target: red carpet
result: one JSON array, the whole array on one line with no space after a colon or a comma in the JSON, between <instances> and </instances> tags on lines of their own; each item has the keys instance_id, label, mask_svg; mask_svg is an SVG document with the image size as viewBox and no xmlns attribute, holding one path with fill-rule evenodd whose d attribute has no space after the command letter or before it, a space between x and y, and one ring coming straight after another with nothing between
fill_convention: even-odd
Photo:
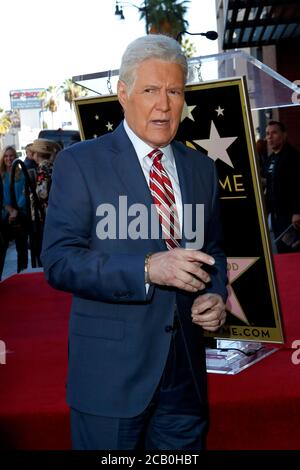
<instances>
[{"instance_id":1,"label":"red carpet","mask_svg":"<svg viewBox=\"0 0 300 470\"><path fill-rule=\"evenodd\" d=\"M285 347L290 347L293 341L296 339L300 340L300 253L295 254L276 255L275 259L275 265L276 275L279 291L282 316L285 338ZM300 365L298 374L300 375Z\"/></svg>"},{"instance_id":2,"label":"red carpet","mask_svg":"<svg viewBox=\"0 0 300 470\"><path fill-rule=\"evenodd\" d=\"M13 276L0 284L0 340L5 341L7 350L6 364L0 364L0 449L70 449L68 408L65 402L65 384L67 361L67 323L71 299L70 295L56 291L48 286L42 273ZM293 365L291 361L291 351L284 349L235 376L209 375L209 388L211 407L211 427L208 443L209 449L300 449L299 431L300 413L300 365ZM275 261L286 333L286 347L290 347L293 340L300 339L300 255L278 255Z\"/></svg>"},{"instance_id":3,"label":"red carpet","mask_svg":"<svg viewBox=\"0 0 300 470\"><path fill-rule=\"evenodd\" d=\"M68 313L70 308L71 296L54 290L47 284L42 273L16 275L0 283L1 314L0 321L0 339L6 343L7 353L5 365L0 365L0 447L4 448L27 449L61 449L70 447L68 431L69 426L68 417L68 410L65 400L65 383L67 363L67 331Z\"/></svg>"}]
</instances>

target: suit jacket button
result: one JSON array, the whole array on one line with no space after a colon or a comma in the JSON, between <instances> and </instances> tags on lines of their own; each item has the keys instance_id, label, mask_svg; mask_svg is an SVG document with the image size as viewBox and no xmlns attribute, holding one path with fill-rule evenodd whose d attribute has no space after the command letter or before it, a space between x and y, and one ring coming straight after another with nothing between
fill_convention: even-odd
<instances>
[{"instance_id":1,"label":"suit jacket button","mask_svg":"<svg viewBox=\"0 0 300 470\"><path fill-rule=\"evenodd\" d=\"M165 332L169 333L170 332L173 330L173 326L171 325L166 325L165 328Z\"/></svg>"}]
</instances>

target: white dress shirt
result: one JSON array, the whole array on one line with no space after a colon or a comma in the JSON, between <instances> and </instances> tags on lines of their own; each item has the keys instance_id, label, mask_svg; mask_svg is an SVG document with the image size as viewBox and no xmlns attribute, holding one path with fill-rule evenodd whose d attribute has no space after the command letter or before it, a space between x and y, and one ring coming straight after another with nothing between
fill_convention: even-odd
<instances>
[{"instance_id":1,"label":"white dress shirt","mask_svg":"<svg viewBox=\"0 0 300 470\"><path fill-rule=\"evenodd\" d=\"M169 177L171 181L175 198L176 207L178 215L181 233L182 233L182 220L183 216L182 211L182 200L178 176L174 157L171 145L170 144L165 147L159 149L163 154L161 161L163 166ZM148 185L149 187L149 180L150 170L153 163L151 159L148 154L154 149L140 139L130 128L124 119L124 127L127 134L133 145Z\"/></svg>"}]
</instances>

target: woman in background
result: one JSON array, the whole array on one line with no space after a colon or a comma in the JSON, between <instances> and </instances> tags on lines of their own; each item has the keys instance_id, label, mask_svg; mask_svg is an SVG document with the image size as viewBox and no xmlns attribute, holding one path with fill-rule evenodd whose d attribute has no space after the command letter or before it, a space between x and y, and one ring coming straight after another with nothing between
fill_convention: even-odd
<instances>
[{"instance_id":1,"label":"woman in background","mask_svg":"<svg viewBox=\"0 0 300 470\"><path fill-rule=\"evenodd\" d=\"M15 240L17 255L17 271L18 273L27 268L28 260L28 251L27 240L28 236L27 223L27 214L25 194L25 178L20 168L16 169L14 188L16 197L16 208L12 203L10 191L12 163L18 157L15 148L11 146L7 146L4 150L0 158L0 175L3 187L3 206L1 209L1 234L0 263L0 280L2 274L7 250L10 240Z\"/></svg>"}]
</instances>

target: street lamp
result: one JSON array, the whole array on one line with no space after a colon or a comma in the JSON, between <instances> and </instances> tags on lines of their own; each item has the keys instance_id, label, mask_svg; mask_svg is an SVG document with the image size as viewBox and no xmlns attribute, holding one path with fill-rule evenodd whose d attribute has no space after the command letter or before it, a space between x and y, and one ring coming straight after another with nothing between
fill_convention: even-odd
<instances>
[{"instance_id":1,"label":"street lamp","mask_svg":"<svg viewBox=\"0 0 300 470\"><path fill-rule=\"evenodd\" d=\"M185 30L186 31L183 31L179 32L176 38L176 39L178 42L183 34L194 35L199 35L204 36L208 39L212 40L216 40L218 37L218 33L215 31L207 31L206 33L202 32L198 33L192 33Z\"/></svg>"},{"instance_id":2,"label":"street lamp","mask_svg":"<svg viewBox=\"0 0 300 470\"><path fill-rule=\"evenodd\" d=\"M121 20L125 20L123 9L124 6L131 6L135 8L140 12L145 12L145 20L146 24L145 25L147 35L149 31L148 14L148 9L147 5L146 0L145 0L143 6L138 6L129 2L124 2L116 1L115 14L115 15L120 17Z\"/></svg>"}]
</instances>

